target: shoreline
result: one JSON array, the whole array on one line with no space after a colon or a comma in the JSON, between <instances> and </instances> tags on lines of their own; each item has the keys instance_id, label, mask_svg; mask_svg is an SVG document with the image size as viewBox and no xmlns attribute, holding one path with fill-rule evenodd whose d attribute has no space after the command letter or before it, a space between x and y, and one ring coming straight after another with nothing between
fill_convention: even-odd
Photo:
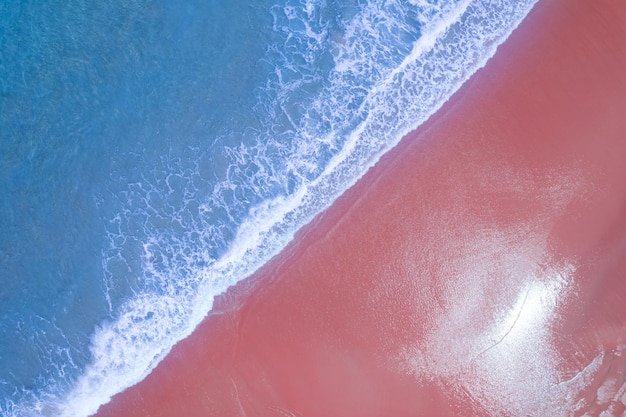
<instances>
[{"instance_id":1,"label":"shoreline","mask_svg":"<svg viewBox=\"0 0 626 417\"><path fill-rule=\"evenodd\" d=\"M567 2L540 1L489 62L480 70L427 122L406 137L327 210L306 226L277 258L215 300L215 308L190 337L180 342L145 380L112 398L96 415L284 415L414 415L419 412L443 415L487 415L507 409L512 415L536 411L540 397L551 407L572 406L555 386L561 384L586 402L589 411L624 410L619 396L602 404L591 404L603 382L594 377L603 368L616 379L615 395L623 382L617 380L625 347L626 285L618 279L626 270L626 190L619 186L626 173L622 162L626 156L626 81L620 71L626 67L626 48L618 41L626 36L626 9L607 0L591 4L582 0ZM519 319L536 290L538 307L525 323L519 341L499 326L511 311ZM586 369L589 382L582 388L570 381ZM503 359L509 363L506 373L493 367ZM536 380L533 387L520 387L528 375ZM593 363L603 351L605 356L595 369ZM526 352L536 353L526 364Z\"/></svg>"}]
</instances>

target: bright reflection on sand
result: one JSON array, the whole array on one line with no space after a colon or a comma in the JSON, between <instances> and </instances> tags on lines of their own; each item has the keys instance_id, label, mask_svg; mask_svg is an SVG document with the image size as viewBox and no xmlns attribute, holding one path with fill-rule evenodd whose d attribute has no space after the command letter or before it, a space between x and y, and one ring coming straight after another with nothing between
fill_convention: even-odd
<instances>
[{"instance_id":1,"label":"bright reflection on sand","mask_svg":"<svg viewBox=\"0 0 626 417\"><path fill-rule=\"evenodd\" d=\"M518 291L512 306L496 316L489 331L475 335L473 343L486 347L471 359L471 367L462 370L462 387L471 395L492 412L516 415L525 415L539 412L545 405L553 400L554 393L550 393L558 383L558 357L550 339L550 326L554 319L558 301L566 296L567 284L567 276L574 270L570 266L559 271L553 270L542 271L544 276L529 276Z\"/></svg>"},{"instance_id":2,"label":"bright reflection on sand","mask_svg":"<svg viewBox=\"0 0 626 417\"><path fill-rule=\"evenodd\" d=\"M556 324L559 307L574 290L571 285L574 268L568 265L557 268L533 268L527 264L514 263L504 267L513 269L518 277L525 276L523 280L511 280L509 284L520 286L514 294L500 289L493 293L490 288L468 288L464 285L466 297L458 297L455 290L449 295L450 303L439 317L434 317L433 323L424 340L404 352L404 362L418 379L455 387L457 395L468 396L486 411L495 415L525 416L530 415L557 415L554 410L563 410L564 416L577 407L577 395L589 384L603 359L599 356L571 380L563 381L560 371L560 357L551 337L552 326ZM479 287L481 281L477 280L472 284Z\"/></svg>"},{"instance_id":3,"label":"bright reflection on sand","mask_svg":"<svg viewBox=\"0 0 626 417\"><path fill-rule=\"evenodd\" d=\"M494 336L501 335L493 347L503 344L511 349L517 348L530 336L538 336L538 333L545 331L553 315L559 297L562 293L565 282L561 279L556 278L546 282L535 280L529 281L519 292L514 306L506 313L504 318L495 324L493 332Z\"/></svg>"}]
</instances>

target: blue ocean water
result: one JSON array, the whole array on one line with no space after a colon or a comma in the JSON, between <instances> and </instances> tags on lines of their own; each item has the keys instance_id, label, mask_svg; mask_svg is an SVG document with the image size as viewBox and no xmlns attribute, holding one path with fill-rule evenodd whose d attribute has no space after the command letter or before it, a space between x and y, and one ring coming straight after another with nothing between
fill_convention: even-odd
<instances>
[{"instance_id":1,"label":"blue ocean water","mask_svg":"<svg viewBox=\"0 0 626 417\"><path fill-rule=\"evenodd\" d=\"M254 2L205 0L20 1L0 2L0 416L87 416L111 396L143 378L179 339L185 338L211 309L213 297L252 273L283 248L298 230L350 186L406 133L427 119L489 58L532 7L536 0L258 0Z\"/></svg>"}]
</instances>

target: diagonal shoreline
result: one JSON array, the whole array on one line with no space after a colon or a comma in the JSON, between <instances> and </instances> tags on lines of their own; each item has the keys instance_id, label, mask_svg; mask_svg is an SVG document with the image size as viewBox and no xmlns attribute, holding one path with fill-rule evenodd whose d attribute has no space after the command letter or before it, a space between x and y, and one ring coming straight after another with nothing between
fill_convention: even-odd
<instances>
[{"instance_id":1,"label":"diagonal shoreline","mask_svg":"<svg viewBox=\"0 0 626 417\"><path fill-rule=\"evenodd\" d=\"M312 224L306 227L280 256L252 277L236 286L216 302L216 311L187 339L178 344L152 374L102 407L98 415L290 415L414 415L421 412L442 415L483 415L505 411L509 414L556 412L574 406L565 393L584 401L588 410L602 412L613 403L616 413L624 411L619 399L595 404L602 366L617 378L625 374L616 353L625 347L626 285L621 278L626 271L626 190L621 183L626 176L626 77L622 74L626 64L626 8L616 1L540 1L497 53L430 121L408 136ZM515 311L518 293L533 294L540 288L536 314L525 318L526 301ZM524 319L521 343L511 336L519 321L501 331L509 310ZM558 383L572 380L587 368L587 382L556 389ZM499 340L507 341L484 357L477 355ZM533 387L521 387L530 375L535 382ZM533 404L542 396L548 410ZM506 377L496 368L506 362Z\"/></svg>"}]
</instances>

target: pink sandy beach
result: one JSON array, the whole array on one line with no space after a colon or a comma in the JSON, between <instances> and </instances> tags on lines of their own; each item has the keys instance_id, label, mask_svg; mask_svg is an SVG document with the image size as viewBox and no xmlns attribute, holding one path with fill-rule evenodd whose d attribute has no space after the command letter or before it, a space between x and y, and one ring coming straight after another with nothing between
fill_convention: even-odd
<instances>
[{"instance_id":1,"label":"pink sandy beach","mask_svg":"<svg viewBox=\"0 0 626 417\"><path fill-rule=\"evenodd\" d=\"M615 0L541 0L490 61L430 121L409 135L325 212L302 230L284 252L252 277L234 287L218 299L213 311L188 339L181 341L147 379L119 394L99 409L98 416L296 416L300 417L433 416L626 416L626 2Z\"/></svg>"}]
</instances>

